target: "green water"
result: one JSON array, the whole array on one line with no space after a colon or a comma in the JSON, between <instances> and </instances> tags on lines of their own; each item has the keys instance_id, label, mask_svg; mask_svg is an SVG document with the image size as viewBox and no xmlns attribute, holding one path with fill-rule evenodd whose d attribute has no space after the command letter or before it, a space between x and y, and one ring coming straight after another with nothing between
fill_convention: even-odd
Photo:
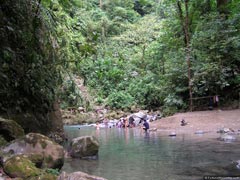
<instances>
[{"instance_id":1,"label":"green water","mask_svg":"<svg viewBox=\"0 0 240 180\"><path fill-rule=\"evenodd\" d=\"M203 175L212 175L223 176L240 175L240 171L233 168L232 161L240 159L239 146L240 144L238 140L232 143L219 142L215 137L210 137L206 134L200 136L196 135L183 134L173 138L169 137L166 133L156 132L145 133L138 129L122 129L114 128L97 130L92 127L81 127L80 130L78 126L66 126L65 131L69 139L85 135L94 135L100 140L100 146L98 159L93 160L67 159L64 165L63 170L67 172L81 171L106 178L109 180L192 180L203 179Z\"/></svg>"}]
</instances>

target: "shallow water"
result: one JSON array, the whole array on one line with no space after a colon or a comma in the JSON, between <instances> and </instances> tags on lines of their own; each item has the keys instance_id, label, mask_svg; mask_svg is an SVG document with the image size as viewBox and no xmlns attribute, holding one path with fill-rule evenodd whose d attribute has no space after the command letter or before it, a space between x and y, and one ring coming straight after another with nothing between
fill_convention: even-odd
<instances>
[{"instance_id":1,"label":"shallow water","mask_svg":"<svg viewBox=\"0 0 240 180\"><path fill-rule=\"evenodd\" d=\"M109 180L192 180L203 179L203 176L211 175L226 176L240 175L240 171L236 169L232 162L240 159L239 146L240 144L238 136L235 142L228 143L217 140L215 136L210 136L207 134L202 135L188 134L182 134L175 137L169 137L166 133L156 132L145 133L139 129L123 129L113 128L96 130L94 127L66 126L65 131L69 140L73 138L85 135L94 135L100 140L100 146L98 159L94 160L70 159L66 159L64 166L62 170L68 172L81 171L106 178Z\"/></svg>"}]
</instances>

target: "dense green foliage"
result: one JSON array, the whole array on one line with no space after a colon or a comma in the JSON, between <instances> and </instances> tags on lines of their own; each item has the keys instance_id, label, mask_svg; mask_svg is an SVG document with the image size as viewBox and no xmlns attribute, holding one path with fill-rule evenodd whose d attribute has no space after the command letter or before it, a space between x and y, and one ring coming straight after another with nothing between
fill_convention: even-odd
<instances>
[{"instance_id":1,"label":"dense green foliage","mask_svg":"<svg viewBox=\"0 0 240 180\"><path fill-rule=\"evenodd\" d=\"M187 109L189 100L188 73L188 68L186 60L184 35L181 16L178 5L179 3L184 17L185 10L184 5L184 1L120 1L102 1L102 7L99 1L82 1L79 3L72 1L67 8L71 15L71 28L78 27L77 37L81 32L82 38L79 42L80 57L76 57L74 60L76 67L72 66L75 73L79 74L85 79L85 83L91 88L96 90L98 97L97 99L111 107L118 108L129 108L134 105L146 108L163 107L168 111L183 109ZM211 0L207 1L189 1L189 25L191 54L191 83L193 91L193 97L199 97L220 95L222 100L227 100L231 101L238 98L240 78L239 73L239 64L240 57L239 52L240 40L239 25L240 25L239 16L240 4L234 1L221 5L217 4L217 1Z\"/></svg>"},{"instance_id":2,"label":"dense green foliage","mask_svg":"<svg viewBox=\"0 0 240 180\"><path fill-rule=\"evenodd\" d=\"M24 12L17 9L22 8L18 3L6 12L3 8L0 13L0 17L9 16L8 12L16 16L12 19L8 18L1 24L5 33L1 34L1 39L4 39L1 54L4 60L1 64L1 82L6 82L1 84L1 98L6 99L1 104L3 108L10 104L20 103L25 104L43 103L54 98L58 80L58 64L63 65L62 73L70 72L80 76L84 79L84 83L95 93L96 101L112 108L124 109L136 106L143 108L156 108L163 107L166 114L183 109L189 109L189 83L192 88L193 97L199 97L219 95L224 102L238 99L240 87L239 63L240 57L240 5L236 0L228 1L205 0L201 1L149 0L88 0L42 0L38 15L32 14L27 21L22 21L23 16L17 16L17 12L29 13L27 7ZM64 106L78 106L82 104L82 99L76 89L71 78L67 80L63 86L60 97ZM186 38L184 28L185 19L188 18L189 41L190 45L189 52L191 66L188 66L186 59ZM30 24L21 24L17 27L12 27L11 22L17 18L20 22L31 22ZM16 37L10 46L6 36ZM2 104L10 98L10 103ZM184 5L188 2L188 10ZM32 98L24 99L25 95Z\"/></svg>"}]
</instances>

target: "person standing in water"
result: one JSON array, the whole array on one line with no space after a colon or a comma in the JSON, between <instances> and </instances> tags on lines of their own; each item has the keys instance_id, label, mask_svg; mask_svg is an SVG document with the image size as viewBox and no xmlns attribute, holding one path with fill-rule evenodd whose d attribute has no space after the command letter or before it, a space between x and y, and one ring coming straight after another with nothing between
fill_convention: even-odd
<instances>
[{"instance_id":1,"label":"person standing in water","mask_svg":"<svg viewBox=\"0 0 240 180\"><path fill-rule=\"evenodd\" d=\"M146 133L147 132L149 128L149 124L146 120L145 118L144 120L143 127L143 131L144 129Z\"/></svg>"},{"instance_id":2,"label":"person standing in water","mask_svg":"<svg viewBox=\"0 0 240 180\"><path fill-rule=\"evenodd\" d=\"M99 130L100 128L99 126L99 122L97 120L96 125L96 129Z\"/></svg>"}]
</instances>

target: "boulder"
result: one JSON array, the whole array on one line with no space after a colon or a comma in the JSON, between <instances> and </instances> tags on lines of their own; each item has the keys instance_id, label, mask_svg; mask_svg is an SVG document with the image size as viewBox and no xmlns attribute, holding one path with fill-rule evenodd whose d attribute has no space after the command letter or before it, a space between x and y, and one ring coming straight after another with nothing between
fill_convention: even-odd
<instances>
[{"instance_id":1,"label":"boulder","mask_svg":"<svg viewBox=\"0 0 240 180\"><path fill-rule=\"evenodd\" d=\"M18 124L15 121L6 119L0 118L0 135L7 141L11 141L18 138L22 136L24 136L24 131L22 127Z\"/></svg>"},{"instance_id":2,"label":"boulder","mask_svg":"<svg viewBox=\"0 0 240 180\"><path fill-rule=\"evenodd\" d=\"M28 134L22 138L14 141L14 142L7 146L3 148L3 152L5 153L9 153L10 152L14 155L18 154L22 154L27 155L30 159L34 161L35 158L35 162L39 167L44 168L56 168L60 169L63 165L64 161L64 151L63 147L49 139L49 138L43 135L36 133L30 133Z\"/></svg>"},{"instance_id":3,"label":"boulder","mask_svg":"<svg viewBox=\"0 0 240 180\"><path fill-rule=\"evenodd\" d=\"M9 177L20 180L26 180L24 179L31 180L41 179L44 180L56 180L57 178L56 172L54 175L54 173L55 171L51 169L42 170L37 168L29 157L25 155L15 155L10 158L3 164L3 168L4 172L2 172L4 177L3 176L3 180L7 179L11 179ZM48 172L51 170L52 170L52 172ZM1 180L1 176L0 179Z\"/></svg>"},{"instance_id":4,"label":"boulder","mask_svg":"<svg viewBox=\"0 0 240 180\"><path fill-rule=\"evenodd\" d=\"M168 135L171 137L173 137L177 136L176 132L172 132Z\"/></svg>"},{"instance_id":5,"label":"boulder","mask_svg":"<svg viewBox=\"0 0 240 180\"><path fill-rule=\"evenodd\" d=\"M81 137L80 137L72 139L70 146L70 153L71 157L81 158L86 157L96 156L98 154L99 146L99 141L95 138L97 137L91 136L83 136Z\"/></svg>"},{"instance_id":6,"label":"boulder","mask_svg":"<svg viewBox=\"0 0 240 180\"><path fill-rule=\"evenodd\" d=\"M226 133L233 132L235 131L230 128L223 128L219 130L218 129L217 133Z\"/></svg>"},{"instance_id":7,"label":"boulder","mask_svg":"<svg viewBox=\"0 0 240 180\"><path fill-rule=\"evenodd\" d=\"M226 134L224 134L218 138L220 141L229 141L227 142L231 141L235 141L236 139L236 137Z\"/></svg>"},{"instance_id":8,"label":"boulder","mask_svg":"<svg viewBox=\"0 0 240 180\"><path fill-rule=\"evenodd\" d=\"M240 170L240 160L239 160L235 162L236 164L236 168Z\"/></svg>"},{"instance_id":9,"label":"boulder","mask_svg":"<svg viewBox=\"0 0 240 180\"><path fill-rule=\"evenodd\" d=\"M81 171L77 172L76 172L68 174L64 172L62 172L60 176L59 176L57 180L107 180L107 179L100 177L95 176L87 174L83 172L79 172Z\"/></svg>"},{"instance_id":10,"label":"boulder","mask_svg":"<svg viewBox=\"0 0 240 180\"><path fill-rule=\"evenodd\" d=\"M138 125L141 121L145 119L146 121L147 119L147 114L141 111L138 112L133 114L132 116L134 120L135 124L137 124Z\"/></svg>"},{"instance_id":11,"label":"boulder","mask_svg":"<svg viewBox=\"0 0 240 180\"><path fill-rule=\"evenodd\" d=\"M231 162L229 165L228 165L223 168L226 169L229 173L230 171L231 176L236 177L234 176L239 177L240 173L240 161L238 160L236 161Z\"/></svg>"},{"instance_id":12,"label":"boulder","mask_svg":"<svg viewBox=\"0 0 240 180\"><path fill-rule=\"evenodd\" d=\"M39 169L35 167L34 163L31 162L28 158L23 155L16 155L14 156L13 156L6 161L3 166L4 172L10 176L12 178L21 178L25 179L29 178L33 176L36 178L41 173Z\"/></svg>"},{"instance_id":13,"label":"boulder","mask_svg":"<svg viewBox=\"0 0 240 180\"><path fill-rule=\"evenodd\" d=\"M199 130L195 132L195 134L200 135L204 134L205 132L203 130Z\"/></svg>"}]
</instances>

